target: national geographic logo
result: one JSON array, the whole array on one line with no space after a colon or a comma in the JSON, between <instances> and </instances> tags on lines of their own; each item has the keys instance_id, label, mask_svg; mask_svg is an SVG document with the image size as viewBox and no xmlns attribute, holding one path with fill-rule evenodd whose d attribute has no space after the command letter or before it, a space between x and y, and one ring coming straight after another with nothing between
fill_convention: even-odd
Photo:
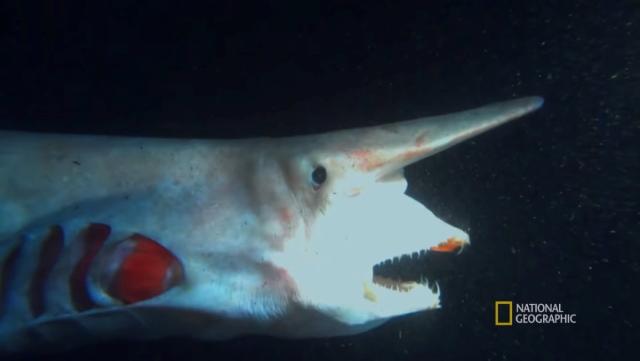
<instances>
[{"instance_id":1,"label":"national geographic logo","mask_svg":"<svg viewBox=\"0 0 640 361\"><path fill-rule=\"evenodd\" d=\"M515 308L513 301L495 301L495 326L512 326L514 322L517 324L576 324L576 314L572 313L566 313L561 304L529 303L515 303Z\"/></svg>"}]
</instances>

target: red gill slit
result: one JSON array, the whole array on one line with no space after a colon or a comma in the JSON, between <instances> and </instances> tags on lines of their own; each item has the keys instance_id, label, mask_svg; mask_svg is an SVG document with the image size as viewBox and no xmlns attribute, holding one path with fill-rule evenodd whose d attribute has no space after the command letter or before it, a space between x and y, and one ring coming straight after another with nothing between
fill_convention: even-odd
<instances>
[{"instance_id":1,"label":"red gill slit","mask_svg":"<svg viewBox=\"0 0 640 361\"><path fill-rule=\"evenodd\" d=\"M5 259L2 266L2 273L0 279L0 318L3 316L7 308L8 296L10 289L10 283L15 275L15 270L18 258L21 252L22 246L22 242L21 242L11 250L11 251Z\"/></svg>"},{"instance_id":2,"label":"red gill slit","mask_svg":"<svg viewBox=\"0 0 640 361\"><path fill-rule=\"evenodd\" d=\"M43 241L38 259L37 267L30 283L28 294L30 308L33 317L37 317L41 315L45 312L45 288L47 279L51 271L59 258L63 248L64 242L64 233L62 228L58 225L51 227L49 233Z\"/></svg>"},{"instance_id":3,"label":"red gill slit","mask_svg":"<svg viewBox=\"0 0 640 361\"><path fill-rule=\"evenodd\" d=\"M84 253L82 257L75 266L70 275L69 282L71 293L71 297L74 307L79 311L85 311L96 306L90 295L87 286L87 275L94 259L111 233L111 227L107 224L93 223L88 226L83 235L84 249Z\"/></svg>"}]
</instances>

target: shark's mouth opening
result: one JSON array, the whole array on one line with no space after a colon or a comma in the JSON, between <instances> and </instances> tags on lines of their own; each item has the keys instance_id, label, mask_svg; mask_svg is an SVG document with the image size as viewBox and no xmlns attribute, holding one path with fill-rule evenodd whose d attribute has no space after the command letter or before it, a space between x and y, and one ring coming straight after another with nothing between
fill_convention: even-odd
<instances>
[{"instance_id":1,"label":"shark's mouth opening","mask_svg":"<svg viewBox=\"0 0 640 361\"><path fill-rule=\"evenodd\" d=\"M373 266L373 283L395 291L406 292L412 289L415 284L427 285L432 292L438 293L438 281L447 277L453 271L453 264L452 259L462 248L462 243L455 241L449 240L442 244L428 250L424 250L387 259Z\"/></svg>"}]
</instances>

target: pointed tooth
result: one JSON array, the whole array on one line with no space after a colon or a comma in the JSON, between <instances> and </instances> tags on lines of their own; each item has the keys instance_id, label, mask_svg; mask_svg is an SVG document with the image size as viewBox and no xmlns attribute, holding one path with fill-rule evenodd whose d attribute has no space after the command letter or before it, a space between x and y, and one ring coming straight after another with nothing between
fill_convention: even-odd
<instances>
[{"instance_id":1,"label":"pointed tooth","mask_svg":"<svg viewBox=\"0 0 640 361\"><path fill-rule=\"evenodd\" d=\"M437 292L438 288L436 282L432 281L433 280L428 280L428 286L431 291L436 292Z\"/></svg>"}]
</instances>

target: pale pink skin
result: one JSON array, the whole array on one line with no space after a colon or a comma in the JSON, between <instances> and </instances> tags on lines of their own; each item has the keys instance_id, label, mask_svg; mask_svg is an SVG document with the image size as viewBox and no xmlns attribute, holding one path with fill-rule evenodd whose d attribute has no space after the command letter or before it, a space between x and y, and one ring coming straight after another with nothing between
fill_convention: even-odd
<instances>
[{"instance_id":1,"label":"pale pink skin","mask_svg":"<svg viewBox=\"0 0 640 361\"><path fill-rule=\"evenodd\" d=\"M434 214L404 194L406 183L401 168L540 107L542 100L532 96L459 113L380 126L308 136L274 139L220 140L186 140L0 132L0 263L21 239L24 246L7 297L7 311L0 320L0 349L21 350L45 344L70 346L100 338L156 338L171 335L186 335L206 339L221 339L249 333L294 337L334 336L363 332L394 316L437 307L440 295L419 284L407 292L394 291L371 283L373 265L385 259L434 246L451 237L468 243L467 234L439 220ZM184 267L184 282L151 299L125 306L107 294L99 281L116 257L100 253L92 264L87 282L97 308L78 313L71 304L69 293L69 273L83 254L78 236L89 223L106 223L113 229L106 246L138 232L160 243L174 254ZM34 319L29 310L26 286L34 270L40 243L49 226L62 225L66 237L63 253L47 280L45 313ZM320 186L312 184L311 173L319 164L327 169L327 181Z\"/></svg>"}]
</instances>

